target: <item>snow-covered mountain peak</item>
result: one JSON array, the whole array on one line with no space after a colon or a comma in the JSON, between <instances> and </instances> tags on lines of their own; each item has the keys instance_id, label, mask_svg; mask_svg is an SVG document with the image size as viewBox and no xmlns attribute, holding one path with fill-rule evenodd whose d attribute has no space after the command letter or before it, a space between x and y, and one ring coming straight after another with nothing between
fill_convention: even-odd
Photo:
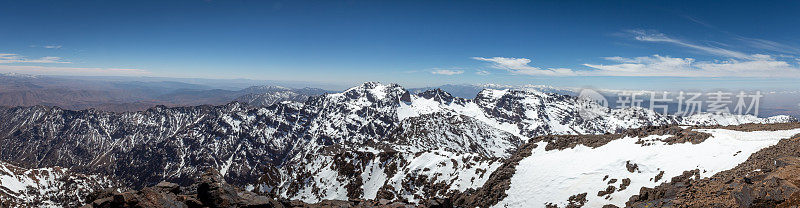
<instances>
[{"instance_id":1,"label":"snow-covered mountain peak","mask_svg":"<svg viewBox=\"0 0 800 208\"><path fill-rule=\"evenodd\" d=\"M504 89L500 90L496 89L484 89L477 95L476 100L477 98L490 99L499 99L509 92L509 89Z\"/></svg>"},{"instance_id":2,"label":"snow-covered mountain peak","mask_svg":"<svg viewBox=\"0 0 800 208\"><path fill-rule=\"evenodd\" d=\"M369 81L371 82L365 82L359 85L350 88L344 91L344 93L346 93L352 91L377 90L382 90L391 87L400 87L399 85L391 83L392 84L384 84L379 82L373 81Z\"/></svg>"},{"instance_id":3,"label":"snow-covered mountain peak","mask_svg":"<svg viewBox=\"0 0 800 208\"><path fill-rule=\"evenodd\" d=\"M352 99L365 98L377 100L382 100L388 98L393 98L408 93L404 88L397 84L384 84L377 82L366 82L360 85L349 89L341 93L329 94L332 96L344 96Z\"/></svg>"},{"instance_id":4,"label":"snow-covered mountain peak","mask_svg":"<svg viewBox=\"0 0 800 208\"><path fill-rule=\"evenodd\" d=\"M457 104L463 105L466 103L466 99L455 97L453 96L449 93L439 88L435 88L437 89L433 89L422 92L416 95L422 98L428 99L444 104L449 104L454 102Z\"/></svg>"},{"instance_id":5,"label":"snow-covered mountain peak","mask_svg":"<svg viewBox=\"0 0 800 208\"><path fill-rule=\"evenodd\" d=\"M510 108L512 104L517 105L517 104L530 105L542 105L542 102L548 100L563 100L571 98L565 95L550 93L546 93L532 89L504 89L500 90L496 89L484 89L475 97L475 102L486 107L491 108L497 107L500 108Z\"/></svg>"}]
</instances>

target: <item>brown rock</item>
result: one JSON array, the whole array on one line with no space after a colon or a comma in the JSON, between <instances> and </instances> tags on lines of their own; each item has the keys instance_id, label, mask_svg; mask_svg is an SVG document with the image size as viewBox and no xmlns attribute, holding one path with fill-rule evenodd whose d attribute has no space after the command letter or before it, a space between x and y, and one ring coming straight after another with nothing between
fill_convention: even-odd
<instances>
[{"instance_id":1,"label":"brown rock","mask_svg":"<svg viewBox=\"0 0 800 208\"><path fill-rule=\"evenodd\" d=\"M630 185L631 181L629 178L624 178L626 179L622 179L622 183L621 183L619 188L618 191L622 191L626 189Z\"/></svg>"},{"instance_id":2,"label":"brown rock","mask_svg":"<svg viewBox=\"0 0 800 208\"><path fill-rule=\"evenodd\" d=\"M180 193L180 186L174 183L166 182L167 181L163 181L159 183L155 186L155 187L163 190L167 192L171 192L176 194Z\"/></svg>"}]
</instances>

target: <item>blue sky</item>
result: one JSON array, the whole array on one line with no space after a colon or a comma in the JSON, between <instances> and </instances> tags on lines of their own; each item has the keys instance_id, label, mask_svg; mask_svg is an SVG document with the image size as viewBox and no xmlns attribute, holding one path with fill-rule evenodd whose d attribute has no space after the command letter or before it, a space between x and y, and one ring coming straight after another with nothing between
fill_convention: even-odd
<instances>
[{"instance_id":1,"label":"blue sky","mask_svg":"<svg viewBox=\"0 0 800 208\"><path fill-rule=\"evenodd\" d=\"M410 87L470 83L539 84L560 86L655 89L718 88L799 88L800 72L800 1L755 2L669 1L310 1L201 1L4 1L0 7L0 72L40 74L150 76L161 77L239 78L266 80L289 80L352 84L367 81L396 82Z\"/></svg>"}]
</instances>

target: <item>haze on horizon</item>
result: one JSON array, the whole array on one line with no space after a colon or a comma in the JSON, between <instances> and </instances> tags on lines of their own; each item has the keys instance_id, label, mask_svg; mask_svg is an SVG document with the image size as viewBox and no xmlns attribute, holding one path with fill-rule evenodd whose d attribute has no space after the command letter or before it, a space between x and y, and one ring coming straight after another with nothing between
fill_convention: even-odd
<instances>
[{"instance_id":1,"label":"haze on horizon","mask_svg":"<svg viewBox=\"0 0 800 208\"><path fill-rule=\"evenodd\" d=\"M580 1L536 2L491 1L442 2L420 1L386 2L362 1L199 1L29 1L7 2L0 9L0 18L5 20L0 35L0 71L27 74L82 76L109 76L264 80L323 83L333 86L350 86L367 81L398 83L408 87L491 83L517 85L534 84L570 87L589 86L616 89L695 89L708 88L797 89L800 78L800 22L796 21L800 2L792 1L758 2L730 1L725 3L684 1L612 2Z\"/></svg>"}]
</instances>

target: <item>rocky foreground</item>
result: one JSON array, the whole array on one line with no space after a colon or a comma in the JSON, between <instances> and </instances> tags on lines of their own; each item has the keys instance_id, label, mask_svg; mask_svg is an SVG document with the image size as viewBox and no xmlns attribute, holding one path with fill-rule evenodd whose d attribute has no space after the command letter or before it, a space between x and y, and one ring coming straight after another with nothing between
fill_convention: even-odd
<instances>
[{"instance_id":1,"label":"rocky foreground","mask_svg":"<svg viewBox=\"0 0 800 208\"><path fill-rule=\"evenodd\" d=\"M347 201L335 200L324 200L318 203L310 204L297 200L278 200L241 189L226 183L217 170L209 169L193 185L186 187L182 187L174 183L166 182L161 182L154 186L135 191L120 192L114 189L108 189L94 193L87 197L87 201L92 202L82 207L88 208L133 207L164 208L170 207L174 208L228 207L274 207L278 208L285 207L412 207L454 207L449 199L430 199L419 205L412 204L405 202L393 202L386 200L351 200Z\"/></svg>"},{"instance_id":2,"label":"rocky foreground","mask_svg":"<svg viewBox=\"0 0 800 208\"><path fill-rule=\"evenodd\" d=\"M674 177L669 183L665 183L654 188L642 188L637 196L631 197L625 206L632 207L788 207L800 207L800 135L796 135L788 139L781 140L778 144L761 150L751 155L748 160L732 169L723 171L708 178L699 178L699 170L686 171L680 176ZM735 129L747 131L759 130L759 125L746 125ZM770 125L760 125L765 128ZM772 125L773 128L781 125Z\"/></svg>"}]
</instances>

